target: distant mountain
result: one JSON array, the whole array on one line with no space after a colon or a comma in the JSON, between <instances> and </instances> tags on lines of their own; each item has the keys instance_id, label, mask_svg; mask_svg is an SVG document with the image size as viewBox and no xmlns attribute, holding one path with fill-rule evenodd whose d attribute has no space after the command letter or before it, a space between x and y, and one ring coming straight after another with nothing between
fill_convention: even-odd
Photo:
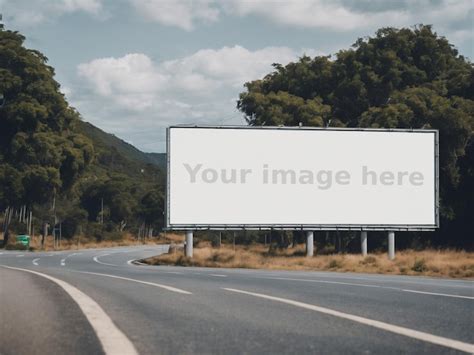
<instances>
[{"instance_id":1,"label":"distant mountain","mask_svg":"<svg viewBox=\"0 0 474 355\"><path fill-rule=\"evenodd\" d=\"M82 121L77 122L77 130L92 140L95 147L99 147L103 149L113 148L121 155L131 161L155 165L162 169L166 169L166 153L146 153L141 151L132 145L119 138L113 134L107 133L90 123Z\"/></svg>"}]
</instances>

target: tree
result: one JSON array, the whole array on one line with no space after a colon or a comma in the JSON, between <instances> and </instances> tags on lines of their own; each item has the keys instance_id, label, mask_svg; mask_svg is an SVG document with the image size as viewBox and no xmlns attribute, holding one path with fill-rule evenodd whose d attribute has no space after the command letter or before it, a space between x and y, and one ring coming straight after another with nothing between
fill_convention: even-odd
<instances>
[{"instance_id":1,"label":"tree","mask_svg":"<svg viewBox=\"0 0 474 355\"><path fill-rule=\"evenodd\" d=\"M0 28L0 92L3 98L0 109L0 207L3 211L9 207L17 208L27 205L30 212L34 209L34 205L43 206L52 199L53 195L67 194L91 161L94 155L91 141L82 135L74 132L74 126L79 119L79 114L69 106L59 89L59 85L54 79L54 71L47 63L47 58L39 52L25 48L23 44L25 38L18 33ZM47 223L48 215L44 213L36 213L37 216L43 216L42 224ZM4 242L8 235L8 223L4 231Z\"/></svg>"},{"instance_id":2,"label":"tree","mask_svg":"<svg viewBox=\"0 0 474 355\"><path fill-rule=\"evenodd\" d=\"M142 198L140 202L140 206L138 210L138 215L141 220L148 226L152 228L162 228L164 224L164 199L162 190L157 189L153 189L145 194Z\"/></svg>"},{"instance_id":3,"label":"tree","mask_svg":"<svg viewBox=\"0 0 474 355\"><path fill-rule=\"evenodd\" d=\"M68 105L63 94L59 91L60 85L53 79L54 69L47 65L47 58L39 52L25 48L23 44L25 38L16 32L0 29L0 92L4 97L5 103L0 109L0 154L1 178L8 187L0 196L0 206L4 207L9 205L16 206L26 204L42 203L49 199L54 191L65 191L71 187L93 158L93 147L91 141L85 137L74 132L75 123L80 119L78 113Z\"/></svg>"},{"instance_id":4,"label":"tree","mask_svg":"<svg viewBox=\"0 0 474 355\"><path fill-rule=\"evenodd\" d=\"M471 155L474 136L474 65L459 53L446 38L438 36L430 26L421 25L411 29L382 28L372 37L357 40L351 49L338 51L334 60L324 57L311 58L304 56L296 62L285 65L274 64L275 70L263 78L245 84L246 91L240 94L237 105L250 125L285 125L294 126L300 123L311 126L328 125L330 119L331 126L387 128L437 128L440 134L440 168L441 230L431 238L438 243L472 247L468 236L472 231L472 218L466 218L466 213L474 204L472 185L473 160ZM463 237L451 238L454 231Z\"/></svg>"}]
</instances>

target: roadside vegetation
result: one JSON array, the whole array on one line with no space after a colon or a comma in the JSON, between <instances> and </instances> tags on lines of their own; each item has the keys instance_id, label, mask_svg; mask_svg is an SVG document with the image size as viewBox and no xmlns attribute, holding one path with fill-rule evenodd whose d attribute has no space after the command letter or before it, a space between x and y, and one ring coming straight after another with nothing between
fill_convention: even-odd
<instances>
[{"instance_id":1,"label":"roadside vegetation","mask_svg":"<svg viewBox=\"0 0 474 355\"><path fill-rule=\"evenodd\" d=\"M52 235L61 240L60 248L82 245L113 246L160 238L164 223L165 155L147 154L83 121L81 116L67 101L54 77L54 71L44 54L24 46L25 38L20 33L0 27L0 247L10 247L18 234L34 235L33 248L50 248ZM274 64L274 70L264 77L247 83L236 104L250 126L288 126L402 128L433 128L439 130L440 229L434 232L397 232L397 249L440 249L473 250L474 168L474 66L446 38L438 35L431 26L420 25L412 28L381 28L371 37L359 38L350 49L342 49L332 56L303 57L291 63ZM279 265L274 261L281 257L282 265L344 271L371 270L375 272L453 274L451 267L436 265L429 255L443 260L445 254L464 261L463 252L442 251L419 257L417 252L404 265L399 265L405 252L398 252L396 263L386 264L383 254L374 253L375 262L357 260L351 263L351 254L359 250L356 233L337 231L314 237L320 255L310 261L302 257L297 247L304 239L296 232L281 232L268 236L270 244L278 244L271 253L252 245L267 245L263 233L238 232L236 252L227 263L239 265ZM374 232L369 241L372 250L386 250L386 237ZM207 251L213 258L226 258L227 246L217 251ZM462 277L470 277L471 265L458 264ZM233 243L231 235L223 233L224 244ZM200 253L206 253L205 249L197 249L195 262L199 262ZM286 204L279 196L274 196L275 204Z\"/></svg>"},{"instance_id":2,"label":"roadside vegetation","mask_svg":"<svg viewBox=\"0 0 474 355\"><path fill-rule=\"evenodd\" d=\"M207 242L198 244L194 250L193 259L187 258L181 248L172 248L169 253L142 260L142 261L151 265L167 265L227 268L270 269L279 270L302 270L371 273L402 275L410 275L459 278L474 278L474 253L470 252L450 250L436 250L432 249L417 251L410 249L397 252L396 259L392 261L388 260L386 253L380 251L364 257L359 254L317 254L311 258L306 258L304 246L287 249L272 249L267 246L259 245L236 246L224 244L219 248L213 247Z\"/></svg>"},{"instance_id":3,"label":"roadside vegetation","mask_svg":"<svg viewBox=\"0 0 474 355\"><path fill-rule=\"evenodd\" d=\"M63 240L55 246L53 237L51 236L47 237L42 246L41 236L32 237L29 248L20 244L15 243L12 239L5 247L6 250L43 251L51 251L72 250L98 248L118 247L123 246L156 245L160 244L181 245L183 241L184 237L177 234L166 234L162 233L158 237L137 239L137 237L131 234L127 234L116 239L110 239L98 241L94 238L87 238L83 236L76 236L73 238Z\"/></svg>"}]
</instances>

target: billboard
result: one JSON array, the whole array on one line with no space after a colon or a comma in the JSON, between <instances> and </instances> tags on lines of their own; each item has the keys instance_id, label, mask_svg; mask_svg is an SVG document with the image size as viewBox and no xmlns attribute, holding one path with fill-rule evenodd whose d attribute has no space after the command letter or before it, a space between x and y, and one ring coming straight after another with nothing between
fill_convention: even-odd
<instances>
[{"instance_id":1,"label":"billboard","mask_svg":"<svg viewBox=\"0 0 474 355\"><path fill-rule=\"evenodd\" d=\"M437 130L349 129L298 127L201 126L174 126L167 129L168 168L166 222L168 229L291 229L314 230L431 230L438 227L438 134Z\"/></svg>"}]
</instances>

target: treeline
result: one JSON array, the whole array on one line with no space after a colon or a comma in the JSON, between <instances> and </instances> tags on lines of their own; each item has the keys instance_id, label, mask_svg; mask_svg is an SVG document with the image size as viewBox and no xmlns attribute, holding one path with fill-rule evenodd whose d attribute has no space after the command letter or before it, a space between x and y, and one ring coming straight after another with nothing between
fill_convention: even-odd
<instances>
[{"instance_id":1,"label":"treeline","mask_svg":"<svg viewBox=\"0 0 474 355\"><path fill-rule=\"evenodd\" d=\"M238 106L250 125L326 126L339 127L434 128L440 131L440 165L441 229L433 233L406 232L397 234L397 247L411 247L442 246L473 249L474 212L474 65L459 53L447 39L437 35L430 26L420 26L413 29L381 28L373 38L360 39L349 49L338 52L334 58L321 56L312 58L305 56L288 65L274 64L274 70L265 77L245 84L246 91L241 93ZM137 159L138 151L117 148L117 142L110 143L107 134L85 125L77 111L68 104L54 79L54 69L47 65L47 58L40 52L23 47L24 37L18 33L0 29L0 215L5 239L12 233L59 234L66 239L78 234L100 240L121 238L125 232L142 236L156 234L163 226L165 175L159 167L150 163L150 158ZM247 244L255 241L285 247L304 242L304 235L300 232L249 232L208 232L195 235L214 241L218 238L230 243ZM321 250L349 251L358 249L358 232L319 232L314 236ZM384 233L369 234L369 248L383 248L386 241Z\"/></svg>"},{"instance_id":2,"label":"treeline","mask_svg":"<svg viewBox=\"0 0 474 355\"><path fill-rule=\"evenodd\" d=\"M6 244L10 233L51 234L69 239L78 233L98 239L118 239L126 232L148 236L158 231L163 225L163 210L164 174L156 165L131 159L109 144L103 137L89 136L78 112L68 104L57 83L54 79L54 69L47 65L47 58L40 52L25 48L23 44L25 38L19 33L0 29L0 151L0 207L4 238Z\"/></svg>"},{"instance_id":3,"label":"treeline","mask_svg":"<svg viewBox=\"0 0 474 355\"><path fill-rule=\"evenodd\" d=\"M246 91L241 93L237 106L245 115L248 125L324 126L339 127L404 128L434 128L440 131L440 201L441 229L434 233L404 233L401 237L412 241L414 245L473 248L474 210L474 75L473 64L459 53L447 39L436 34L431 27L422 25L411 29L384 28L377 31L374 37L357 40L351 49L339 51L335 56L302 57L296 62L285 65L274 64L274 70L262 79L245 83ZM336 243L332 237L332 244L346 245L353 239L352 233L330 233L343 241ZM380 243L386 238L375 238ZM319 237L323 243L325 235Z\"/></svg>"}]
</instances>

